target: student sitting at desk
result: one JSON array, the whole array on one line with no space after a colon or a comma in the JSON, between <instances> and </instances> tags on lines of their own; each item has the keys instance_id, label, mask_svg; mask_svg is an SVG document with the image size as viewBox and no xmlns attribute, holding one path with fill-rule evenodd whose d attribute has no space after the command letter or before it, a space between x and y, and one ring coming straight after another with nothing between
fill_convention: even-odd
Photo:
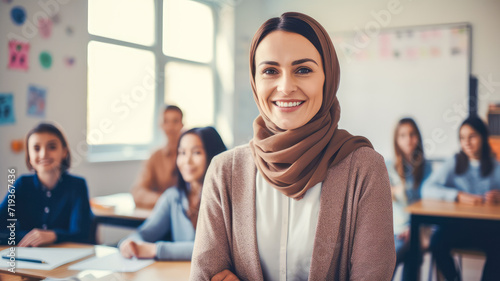
<instances>
[{"instance_id":1,"label":"student sitting at desk","mask_svg":"<svg viewBox=\"0 0 500 281\"><path fill-rule=\"evenodd\" d=\"M36 171L31 175L21 175L8 191L0 207L0 218L2 226L0 232L2 244L7 244L12 246L31 247L41 246L58 242L89 242L92 213L90 207L87 187L85 179L71 175L66 171L70 168L71 157L67 141L60 129L50 123L41 123L26 134L26 164L28 169ZM13 222L7 219L15 219L15 229L6 228ZM15 239L11 240L12 235L11 230L15 233Z\"/></svg>"},{"instance_id":2,"label":"student sitting at desk","mask_svg":"<svg viewBox=\"0 0 500 281\"><path fill-rule=\"evenodd\" d=\"M420 193L422 184L429 176L432 170L432 166L430 162L425 160L424 155L422 139L420 132L415 121L410 118L402 118L397 125L394 134L395 161L387 161L386 163L390 179L393 203L393 219L395 238L396 256L397 254L396 269L398 264L407 261L409 248L410 237L409 225L410 219L409 214L404 210L407 206L421 199ZM408 267L404 266L403 271L403 280L408 280L409 276Z\"/></svg>"},{"instance_id":3,"label":"student sitting at desk","mask_svg":"<svg viewBox=\"0 0 500 281\"><path fill-rule=\"evenodd\" d=\"M179 138L183 125L182 120L183 114L180 108L176 106L170 105L164 109L162 123L161 127L165 134L167 139L167 145L154 152L145 164L143 171L138 181L131 191L136 205L138 207L152 209L161 195L166 189L175 185L177 181L175 163L177 154L176 150Z\"/></svg>"},{"instance_id":4,"label":"student sitting at desk","mask_svg":"<svg viewBox=\"0 0 500 281\"><path fill-rule=\"evenodd\" d=\"M119 243L119 248L122 255L127 258L135 257L142 258L156 258L160 260L190 260L193 250L196 226L203 182L206 171L213 157L227 149L215 128L209 127L192 129L182 134L178 147L177 165L178 181L176 188L169 188L161 195L150 217L139 227L138 231Z\"/></svg>"},{"instance_id":5,"label":"student sitting at desk","mask_svg":"<svg viewBox=\"0 0 500 281\"><path fill-rule=\"evenodd\" d=\"M423 188L423 197L459 202L465 204L500 204L500 164L495 160L488 142L488 130L482 120L477 117L470 117L462 123L459 132L461 151L456 155L444 163L442 168L431 176ZM461 225L447 225L438 229L431 239L431 250L437 265L447 280L461 280L460 274L456 269L450 253L452 248L469 247L481 249L486 252L487 258L483 271L482 280L497 280L500 276L500 230L482 228L478 227L472 228Z\"/></svg>"}]
</instances>

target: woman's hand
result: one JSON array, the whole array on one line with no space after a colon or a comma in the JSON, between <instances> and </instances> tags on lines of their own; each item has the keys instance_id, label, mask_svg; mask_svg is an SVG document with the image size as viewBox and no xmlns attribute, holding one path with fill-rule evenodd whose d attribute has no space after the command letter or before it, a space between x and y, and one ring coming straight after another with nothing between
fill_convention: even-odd
<instances>
[{"instance_id":1,"label":"woman's hand","mask_svg":"<svg viewBox=\"0 0 500 281\"><path fill-rule=\"evenodd\" d=\"M120 246L120 252L123 257L128 258L137 257L135 258L150 259L156 257L156 244L152 243L139 241L139 242L134 241L130 239L126 239Z\"/></svg>"},{"instance_id":2,"label":"woman's hand","mask_svg":"<svg viewBox=\"0 0 500 281\"><path fill-rule=\"evenodd\" d=\"M491 190L487 192L486 191L484 198L485 196L485 203L488 204L500 204L500 190Z\"/></svg>"},{"instance_id":3,"label":"woman's hand","mask_svg":"<svg viewBox=\"0 0 500 281\"><path fill-rule=\"evenodd\" d=\"M212 277L211 281L239 281L240 279L233 273L229 270L226 269Z\"/></svg>"},{"instance_id":4,"label":"woman's hand","mask_svg":"<svg viewBox=\"0 0 500 281\"><path fill-rule=\"evenodd\" d=\"M397 185L395 186L391 186L391 193L393 201L398 201L398 198L404 198L404 189L403 185Z\"/></svg>"},{"instance_id":5,"label":"woman's hand","mask_svg":"<svg viewBox=\"0 0 500 281\"><path fill-rule=\"evenodd\" d=\"M57 237L56 233L54 231L48 230L44 230L35 228L25 235L24 237L20 242L18 246L21 247L36 247L44 245L51 244L56 241Z\"/></svg>"},{"instance_id":6,"label":"woman's hand","mask_svg":"<svg viewBox=\"0 0 500 281\"><path fill-rule=\"evenodd\" d=\"M474 195L469 193L463 192L459 192L457 198L457 202L460 203L471 205L479 205L483 203L483 198L482 196Z\"/></svg>"},{"instance_id":7,"label":"woman's hand","mask_svg":"<svg viewBox=\"0 0 500 281\"><path fill-rule=\"evenodd\" d=\"M409 228L405 228L407 229L405 230L397 236L398 239L402 239L405 243L409 242L410 234L410 230Z\"/></svg>"}]
</instances>

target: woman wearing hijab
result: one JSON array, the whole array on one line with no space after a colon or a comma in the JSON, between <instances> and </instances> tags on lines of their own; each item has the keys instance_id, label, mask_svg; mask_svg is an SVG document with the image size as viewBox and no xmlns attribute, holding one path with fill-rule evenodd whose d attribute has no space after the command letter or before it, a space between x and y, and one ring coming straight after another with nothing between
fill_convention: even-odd
<instances>
[{"instance_id":1,"label":"woman wearing hijab","mask_svg":"<svg viewBox=\"0 0 500 281\"><path fill-rule=\"evenodd\" d=\"M250 68L252 89L260 114L254 122L254 136L249 144L233 149L214 158L206 174L191 268L191 280L391 280L395 262L390 185L383 158L375 152L367 139L353 136L346 131L337 128L340 117L340 107L336 95L340 76L339 65L334 48L327 33L321 25L309 16L297 13L285 13L279 18L273 18L265 22L253 37L250 53Z\"/></svg>"}]
</instances>

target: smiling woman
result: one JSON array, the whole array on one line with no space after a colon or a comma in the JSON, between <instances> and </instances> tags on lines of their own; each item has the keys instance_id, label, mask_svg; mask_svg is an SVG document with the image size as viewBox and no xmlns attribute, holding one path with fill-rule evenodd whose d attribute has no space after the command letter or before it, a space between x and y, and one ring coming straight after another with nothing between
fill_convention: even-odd
<instances>
[{"instance_id":1,"label":"smiling woman","mask_svg":"<svg viewBox=\"0 0 500 281\"><path fill-rule=\"evenodd\" d=\"M310 17L299 13L285 13L280 17L267 20L254 36L250 50L250 80L260 114L254 122L254 136L249 145L238 147L214 158L205 178L192 263L191 280L390 280L395 262L390 190L387 172L382 157L374 151L366 138L354 136L338 128L340 108L336 93L339 85L340 69L335 50L327 33L321 25Z\"/></svg>"},{"instance_id":2,"label":"smiling woman","mask_svg":"<svg viewBox=\"0 0 500 281\"><path fill-rule=\"evenodd\" d=\"M323 86L325 78L320 54L309 40L299 34L281 31L277 31L270 34L263 39L256 51L255 60L257 66L255 76L255 82L260 108L280 129L292 129L300 127L307 123L320 109L322 102ZM287 44L287 42L295 42L298 44Z\"/></svg>"}]
</instances>

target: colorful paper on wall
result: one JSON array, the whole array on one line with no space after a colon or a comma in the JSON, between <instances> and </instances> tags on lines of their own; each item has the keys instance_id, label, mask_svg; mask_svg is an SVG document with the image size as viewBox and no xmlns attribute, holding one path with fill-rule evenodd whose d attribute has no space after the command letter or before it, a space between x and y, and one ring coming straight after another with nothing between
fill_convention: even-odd
<instances>
[{"instance_id":1,"label":"colorful paper on wall","mask_svg":"<svg viewBox=\"0 0 500 281\"><path fill-rule=\"evenodd\" d=\"M50 38L52 31L52 26L53 24L51 19L49 18L40 18L38 24L39 32L42 38L46 39Z\"/></svg>"},{"instance_id":2,"label":"colorful paper on wall","mask_svg":"<svg viewBox=\"0 0 500 281\"><path fill-rule=\"evenodd\" d=\"M10 40L9 43L9 58L8 69L15 69L28 70L29 66L29 54L30 44L14 40Z\"/></svg>"},{"instance_id":3,"label":"colorful paper on wall","mask_svg":"<svg viewBox=\"0 0 500 281\"><path fill-rule=\"evenodd\" d=\"M23 25L26 19L26 12L24 8L25 7L18 6L11 8L11 14L10 12L12 22L16 25Z\"/></svg>"},{"instance_id":4,"label":"colorful paper on wall","mask_svg":"<svg viewBox=\"0 0 500 281\"><path fill-rule=\"evenodd\" d=\"M52 57L50 53L45 51L40 53L39 58L40 63L43 68L48 69L51 67L52 63Z\"/></svg>"},{"instance_id":5,"label":"colorful paper on wall","mask_svg":"<svg viewBox=\"0 0 500 281\"><path fill-rule=\"evenodd\" d=\"M68 67L72 67L75 63L75 58L72 56L68 56L64 58L65 65Z\"/></svg>"},{"instance_id":6,"label":"colorful paper on wall","mask_svg":"<svg viewBox=\"0 0 500 281\"><path fill-rule=\"evenodd\" d=\"M74 34L74 30L73 27L69 26L67 27L66 28L66 32L67 36L72 36Z\"/></svg>"},{"instance_id":7,"label":"colorful paper on wall","mask_svg":"<svg viewBox=\"0 0 500 281\"><path fill-rule=\"evenodd\" d=\"M0 125L14 124L15 122L14 106L13 95L12 93L0 93Z\"/></svg>"},{"instance_id":8,"label":"colorful paper on wall","mask_svg":"<svg viewBox=\"0 0 500 281\"><path fill-rule=\"evenodd\" d=\"M27 111L27 115L31 116L40 117L45 117L46 101L46 89L32 85L30 85L28 91L28 97L27 102L28 100Z\"/></svg>"}]
</instances>

